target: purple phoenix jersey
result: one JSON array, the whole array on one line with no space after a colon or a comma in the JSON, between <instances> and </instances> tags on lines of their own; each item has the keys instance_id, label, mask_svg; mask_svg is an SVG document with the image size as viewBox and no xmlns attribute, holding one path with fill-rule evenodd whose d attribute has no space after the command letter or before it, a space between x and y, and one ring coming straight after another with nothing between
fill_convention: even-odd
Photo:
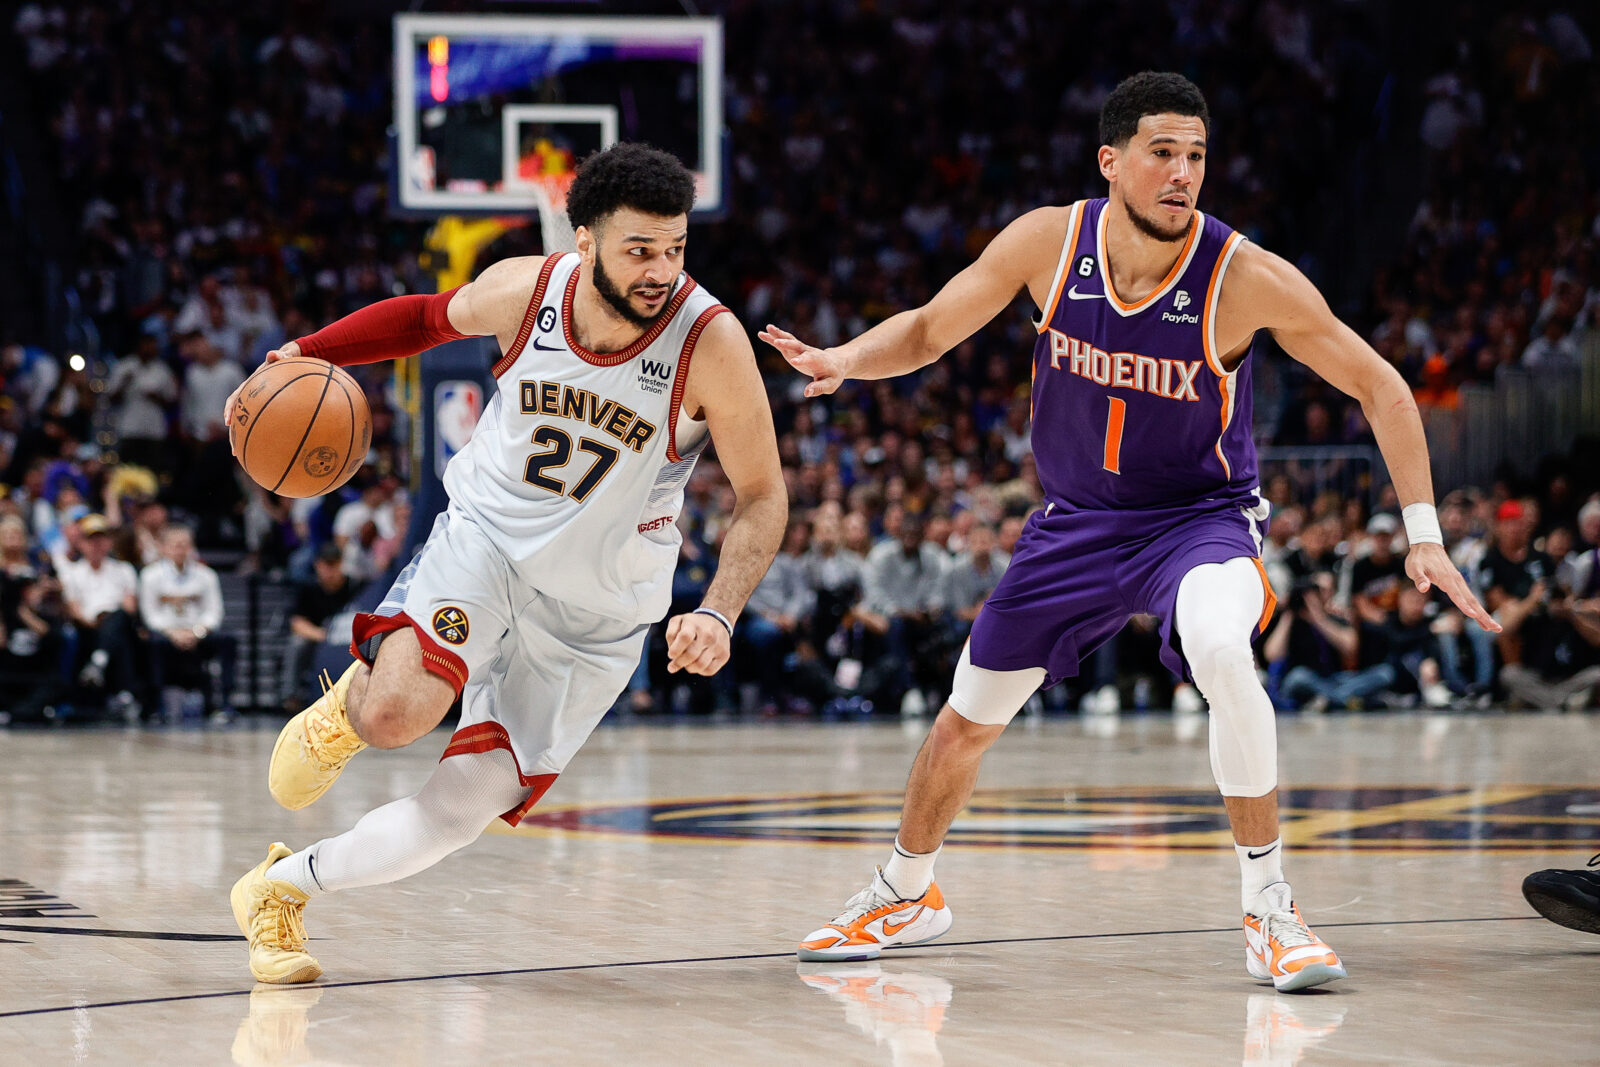
<instances>
[{"instance_id":1,"label":"purple phoenix jersey","mask_svg":"<svg viewBox=\"0 0 1600 1067\"><path fill-rule=\"evenodd\" d=\"M1032 445L1047 507L1031 516L1009 568L973 626L970 652L974 665L999 671L1044 666L1052 683L1077 672L1080 659L1120 629L1132 613L1152 613L1160 618L1165 663L1187 676L1171 621L1178 584L1193 566L1259 555L1266 507L1259 496L1256 455L1251 435L1250 351L1231 372L1224 369L1215 342L1215 316L1224 276L1243 236L1196 210L1175 265L1162 283L1138 303L1126 303L1113 291L1106 262L1106 198L1075 203L1070 210L1065 241L1046 305L1038 316L1032 387ZM1268 587L1262 627L1275 604Z\"/></svg>"},{"instance_id":2,"label":"purple phoenix jersey","mask_svg":"<svg viewBox=\"0 0 1600 1067\"><path fill-rule=\"evenodd\" d=\"M1105 255L1107 199L1075 203L1048 304L1040 316L1034 358L1032 435L1039 477L1049 500L1061 505L1095 509L1156 508L1219 499L1253 500L1257 486L1257 461L1251 434L1251 385L1249 352L1232 372L1224 371L1215 343L1215 315L1224 273L1243 236L1197 210L1176 264L1161 284L1136 305L1123 302L1112 289Z\"/></svg>"}]
</instances>

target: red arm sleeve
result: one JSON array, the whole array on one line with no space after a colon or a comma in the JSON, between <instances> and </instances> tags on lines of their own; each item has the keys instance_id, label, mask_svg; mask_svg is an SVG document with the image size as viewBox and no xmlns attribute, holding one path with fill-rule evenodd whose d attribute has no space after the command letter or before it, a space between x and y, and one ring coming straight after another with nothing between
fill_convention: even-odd
<instances>
[{"instance_id":1,"label":"red arm sleeve","mask_svg":"<svg viewBox=\"0 0 1600 1067\"><path fill-rule=\"evenodd\" d=\"M386 299L360 309L297 341L302 355L318 357L341 367L409 357L433 346L467 336L451 327L447 314L449 303L457 289L434 295L413 295Z\"/></svg>"}]
</instances>

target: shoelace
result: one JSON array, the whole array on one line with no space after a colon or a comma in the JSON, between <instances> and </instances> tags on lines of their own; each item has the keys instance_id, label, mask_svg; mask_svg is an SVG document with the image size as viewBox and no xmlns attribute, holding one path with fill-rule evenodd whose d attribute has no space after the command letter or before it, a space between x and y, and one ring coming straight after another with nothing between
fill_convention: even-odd
<instances>
[{"instance_id":1,"label":"shoelace","mask_svg":"<svg viewBox=\"0 0 1600 1067\"><path fill-rule=\"evenodd\" d=\"M1299 947L1316 943L1316 939L1305 924L1292 911L1278 910L1272 911L1262 917L1262 934L1267 941L1276 940L1284 948Z\"/></svg>"},{"instance_id":2,"label":"shoelace","mask_svg":"<svg viewBox=\"0 0 1600 1067\"><path fill-rule=\"evenodd\" d=\"M878 909L890 906L894 903L877 895L872 888L864 889L848 900L845 910L836 917L831 925L847 926L869 913Z\"/></svg>"},{"instance_id":3,"label":"shoelace","mask_svg":"<svg viewBox=\"0 0 1600 1067\"><path fill-rule=\"evenodd\" d=\"M281 949L289 951L304 951L309 939L304 927L301 907L276 897L269 897L258 910L253 921L253 926L262 939Z\"/></svg>"},{"instance_id":4,"label":"shoelace","mask_svg":"<svg viewBox=\"0 0 1600 1067\"><path fill-rule=\"evenodd\" d=\"M314 734L314 749L320 752L332 752L335 747L346 740L346 732L338 726L338 721L345 718L343 704L333 692L334 685L329 672L324 670L319 681L325 698L338 706L339 715L335 716L326 712L307 716L307 730ZM335 763L324 763L324 766L333 766Z\"/></svg>"}]
</instances>

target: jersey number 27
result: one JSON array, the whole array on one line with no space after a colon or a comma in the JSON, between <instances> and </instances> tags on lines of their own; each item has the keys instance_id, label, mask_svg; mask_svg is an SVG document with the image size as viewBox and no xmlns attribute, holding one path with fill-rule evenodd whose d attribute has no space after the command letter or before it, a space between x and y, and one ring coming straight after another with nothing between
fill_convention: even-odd
<instances>
[{"instance_id":1,"label":"jersey number 27","mask_svg":"<svg viewBox=\"0 0 1600 1067\"><path fill-rule=\"evenodd\" d=\"M546 451L530 456L525 467L524 481L559 495L569 496L580 503L596 488L614 466L620 454L618 449L586 437L577 440L577 450L592 454L596 458L585 474L569 488L567 482L545 472L561 469L571 461L574 448L573 436L554 426L541 426L532 434L532 443L546 447Z\"/></svg>"}]
</instances>

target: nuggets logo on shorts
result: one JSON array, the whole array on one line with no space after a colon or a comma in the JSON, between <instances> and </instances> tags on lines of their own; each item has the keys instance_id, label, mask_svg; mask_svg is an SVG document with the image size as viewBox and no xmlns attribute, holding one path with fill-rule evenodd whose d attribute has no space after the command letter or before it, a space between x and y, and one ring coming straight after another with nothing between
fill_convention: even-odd
<instances>
[{"instance_id":1,"label":"nuggets logo on shorts","mask_svg":"<svg viewBox=\"0 0 1600 1067\"><path fill-rule=\"evenodd\" d=\"M449 644L458 645L463 644L469 637L469 621L463 610L454 606L446 606L435 612L432 618L432 628L438 637Z\"/></svg>"}]
</instances>

